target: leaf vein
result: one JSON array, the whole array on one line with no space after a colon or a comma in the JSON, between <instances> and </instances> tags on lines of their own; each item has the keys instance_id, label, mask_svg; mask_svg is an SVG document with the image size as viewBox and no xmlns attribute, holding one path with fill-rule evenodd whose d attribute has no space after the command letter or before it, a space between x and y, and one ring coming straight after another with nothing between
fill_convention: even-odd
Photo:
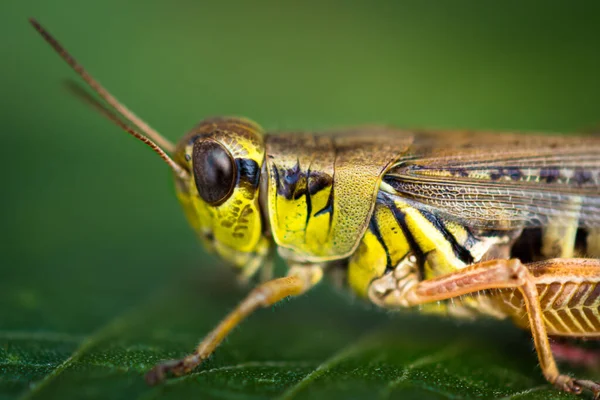
<instances>
[{"instance_id":1,"label":"leaf vein","mask_svg":"<svg viewBox=\"0 0 600 400\"><path fill-rule=\"evenodd\" d=\"M315 369L294 385L285 390L278 398L280 400L290 400L302 390L333 367L338 364L347 359L366 350L378 342L373 338L380 335L377 333L369 333L354 343L342 349L325 360L315 368Z\"/></svg>"},{"instance_id":2,"label":"leaf vein","mask_svg":"<svg viewBox=\"0 0 600 400\"><path fill-rule=\"evenodd\" d=\"M170 379L165 383L168 385L173 385L186 380L192 379L198 376L207 374L239 369L258 367L290 368L307 367L315 366L316 362L304 361L251 361L233 365L229 365L213 368L192 373L179 377Z\"/></svg>"},{"instance_id":3,"label":"leaf vein","mask_svg":"<svg viewBox=\"0 0 600 400\"><path fill-rule=\"evenodd\" d=\"M52 371L36 382L32 383L29 387L29 390L25 391L19 398L21 400L28 400L32 398L76 361L91 348L96 344L116 330L122 327L128 321L132 311L130 310L111 320L106 324L90 336L81 342L81 343L68 358L61 363Z\"/></svg>"},{"instance_id":4,"label":"leaf vein","mask_svg":"<svg viewBox=\"0 0 600 400\"><path fill-rule=\"evenodd\" d=\"M459 343L452 346L448 346L440 351L420 357L406 365L401 375L397 378L389 382L387 386L383 389L380 398L389 398L393 390L399 385L407 380L412 369L434 364L456 355L463 351L466 347L466 343Z\"/></svg>"},{"instance_id":5,"label":"leaf vein","mask_svg":"<svg viewBox=\"0 0 600 400\"><path fill-rule=\"evenodd\" d=\"M542 385L527 389L501 398L497 398L496 400L512 400L526 395L534 392L549 388L549 385L545 384L543 385Z\"/></svg>"}]
</instances>

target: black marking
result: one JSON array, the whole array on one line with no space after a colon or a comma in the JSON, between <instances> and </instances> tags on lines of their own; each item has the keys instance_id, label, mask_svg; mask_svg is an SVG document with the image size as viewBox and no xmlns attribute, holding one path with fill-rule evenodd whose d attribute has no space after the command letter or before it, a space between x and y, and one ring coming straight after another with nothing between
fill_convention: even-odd
<instances>
[{"instance_id":1,"label":"black marking","mask_svg":"<svg viewBox=\"0 0 600 400\"><path fill-rule=\"evenodd\" d=\"M275 177L277 182L276 188L277 194L282 196L288 200L292 199L294 193L295 185L291 185L285 182L290 180L290 170L281 169L274 164L273 168Z\"/></svg>"},{"instance_id":2,"label":"black marking","mask_svg":"<svg viewBox=\"0 0 600 400\"><path fill-rule=\"evenodd\" d=\"M333 147L334 155L334 165L333 174L331 178L331 186L329 195L328 199L329 215L329 220L328 233L331 232L333 216L334 212L335 194L335 166L337 158L338 152L337 147L335 146Z\"/></svg>"},{"instance_id":3,"label":"black marking","mask_svg":"<svg viewBox=\"0 0 600 400\"><path fill-rule=\"evenodd\" d=\"M576 232L575 245L575 249L576 253L585 255L588 254L587 243L587 239L589 235L589 231L586 229L582 228L578 228Z\"/></svg>"},{"instance_id":4,"label":"black marking","mask_svg":"<svg viewBox=\"0 0 600 400\"><path fill-rule=\"evenodd\" d=\"M460 176L461 177L468 177L469 175L469 173L467 169L463 168L457 168L455 171L456 175Z\"/></svg>"},{"instance_id":5,"label":"black marking","mask_svg":"<svg viewBox=\"0 0 600 400\"><path fill-rule=\"evenodd\" d=\"M280 191L281 181L280 183L280 178L277 166L274 163L272 169L273 176L275 180L276 186L276 195L279 195ZM277 202L274 203L277 204Z\"/></svg>"},{"instance_id":6,"label":"black marking","mask_svg":"<svg viewBox=\"0 0 600 400\"><path fill-rule=\"evenodd\" d=\"M317 217L324 214L328 213L333 214L333 185L331 185L331 192L329 192L329 196L327 199L327 204L324 205L326 206L320 209L320 210L316 212L314 216ZM330 218L331 220L331 215Z\"/></svg>"},{"instance_id":7,"label":"black marking","mask_svg":"<svg viewBox=\"0 0 600 400\"><path fill-rule=\"evenodd\" d=\"M552 183L556 182L560 177L560 171L558 168L554 167L547 167L540 170L539 175L540 181L543 181L549 184Z\"/></svg>"},{"instance_id":8,"label":"black marking","mask_svg":"<svg viewBox=\"0 0 600 400\"><path fill-rule=\"evenodd\" d=\"M490 179L494 180L498 180L504 177L508 177L512 180L517 181L522 179L523 174L520 168L516 167L506 167L504 168L499 168L495 171L490 173Z\"/></svg>"},{"instance_id":9,"label":"black marking","mask_svg":"<svg viewBox=\"0 0 600 400\"><path fill-rule=\"evenodd\" d=\"M308 178L308 190L311 196L326 188L332 185L332 177L328 174L324 173L320 171L310 171L310 168L307 174Z\"/></svg>"},{"instance_id":10,"label":"black marking","mask_svg":"<svg viewBox=\"0 0 600 400\"><path fill-rule=\"evenodd\" d=\"M325 213L330 213L330 227L331 223L333 210L333 178L327 174L319 171L311 171L309 166L308 171L302 171L299 160L297 160L295 165L290 168L282 168L273 163L272 170L272 174L276 184L276 193L288 200L297 200L304 196L305 198L307 210L306 225L307 226L311 217L316 217ZM312 199L310 197L329 186L332 187L327 203L322 209L313 214Z\"/></svg>"},{"instance_id":11,"label":"black marking","mask_svg":"<svg viewBox=\"0 0 600 400\"><path fill-rule=\"evenodd\" d=\"M506 230L500 229L485 229L483 230L476 230L474 234L477 238L482 238L480 237L489 238L497 238L506 236L511 232Z\"/></svg>"},{"instance_id":12,"label":"black marking","mask_svg":"<svg viewBox=\"0 0 600 400\"><path fill-rule=\"evenodd\" d=\"M468 178L472 171L481 172L487 172L489 175L491 180L498 180L504 178L509 178L512 180L517 181L522 180L524 176L522 168L518 166L509 166L505 167L491 166L486 166L482 167L477 165L471 166L449 167L438 167L434 168L426 166L416 165L409 165L400 169L399 166L395 167L387 174L402 173L402 169L408 169L411 174L421 175L424 173L418 171L433 171L433 173L449 173L453 176L464 178Z\"/></svg>"},{"instance_id":13,"label":"black marking","mask_svg":"<svg viewBox=\"0 0 600 400\"><path fill-rule=\"evenodd\" d=\"M189 139L187 144L189 145L193 145L197 139L198 139L204 135L198 134L195 135L192 135Z\"/></svg>"},{"instance_id":14,"label":"black marking","mask_svg":"<svg viewBox=\"0 0 600 400\"><path fill-rule=\"evenodd\" d=\"M391 174L387 174L383 176L382 181L391 186L395 191L400 192L401 192L401 188L402 184L400 180L396 177L389 175Z\"/></svg>"},{"instance_id":15,"label":"black marking","mask_svg":"<svg viewBox=\"0 0 600 400\"><path fill-rule=\"evenodd\" d=\"M514 181L518 181L523 178L523 173L520 168L512 167L505 169L503 172Z\"/></svg>"},{"instance_id":16,"label":"black marking","mask_svg":"<svg viewBox=\"0 0 600 400\"><path fill-rule=\"evenodd\" d=\"M333 178L329 175L320 171L312 171L308 170L308 180L307 201L313 195L330 186L330 191L326 205L320 210L315 213L314 218L326 213L329 213L329 232L331 229L333 214L333 191L334 193L333 184ZM312 214L312 205L310 202L310 207L308 211L307 220L307 225L311 212Z\"/></svg>"},{"instance_id":17,"label":"black marking","mask_svg":"<svg viewBox=\"0 0 600 400\"><path fill-rule=\"evenodd\" d=\"M512 180L517 181L521 180L523 178L523 174L521 170L522 169L511 167L513 168L509 168L506 172L506 175L510 177Z\"/></svg>"},{"instance_id":18,"label":"black marking","mask_svg":"<svg viewBox=\"0 0 600 400\"><path fill-rule=\"evenodd\" d=\"M298 181L300 177L301 173L300 167L299 160L297 160L296 164L291 168L284 171L284 175L283 176L285 184L291 186L295 185Z\"/></svg>"},{"instance_id":19,"label":"black marking","mask_svg":"<svg viewBox=\"0 0 600 400\"><path fill-rule=\"evenodd\" d=\"M368 229L376 238L384 250L386 254L386 268L385 273L392 272L393 268L391 261L389 250L381 235L381 234L376 218L375 213L371 218Z\"/></svg>"},{"instance_id":20,"label":"black marking","mask_svg":"<svg viewBox=\"0 0 600 400\"><path fill-rule=\"evenodd\" d=\"M325 206L314 214L314 217L317 217L326 213L329 213L329 231L331 230L334 208L334 190L335 186L334 183L335 171L333 177L329 177L329 175L323 173L319 173L320 175L321 185L328 181L328 185L323 187L324 188L330 185L330 190L327 202Z\"/></svg>"},{"instance_id":21,"label":"black marking","mask_svg":"<svg viewBox=\"0 0 600 400\"><path fill-rule=\"evenodd\" d=\"M539 260L542 246L542 232L541 228L525 228L520 234L511 247L510 254L512 258L518 258L521 262L526 263Z\"/></svg>"},{"instance_id":22,"label":"black marking","mask_svg":"<svg viewBox=\"0 0 600 400\"><path fill-rule=\"evenodd\" d=\"M292 168L284 169L277 169L278 182L277 189L278 194L284 196L287 200L296 199L304 195L305 188L300 187L300 190L296 190L301 178L305 178L305 174L300 169L299 161ZM274 168L278 168L275 165Z\"/></svg>"},{"instance_id":23,"label":"black marking","mask_svg":"<svg viewBox=\"0 0 600 400\"><path fill-rule=\"evenodd\" d=\"M241 158L236 158L235 160L238 171L238 181L243 180L249 184L255 189L258 187L260 179L260 167L257 162L251 159Z\"/></svg>"},{"instance_id":24,"label":"black marking","mask_svg":"<svg viewBox=\"0 0 600 400\"><path fill-rule=\"evenodd\" d=\"M379 192L377 197L378 201L386 206L391 210L407 241L411 250L413 251L417 261L419 272L421 278L425 277L424 264L424 253L416 241L406 222L405 215L401 210L399 210L393 201L388 195L382 192Z\"/></svg>"},{"instance_id":25,"label":"black marking","mask_svg":"<svg viewBox=\"0 0 600 400\"><path fill-rule=\"evenodd\" d=\"M332 197L330 194L327 204L321 210L317 211L314 215L314 217L317 217L326 213L330 213L333 211L333 207L331 199Z\"/></svg>"},{"instance_id":26,"label":"black marking","mask_svg":"<svg viewBox=\"0 0 600 400\"><path fill-rule=\"evenodd\" d=\"M310 188L309 190L305 190L305 198L307 213L306 217L305 226L308 227L309 222L312 212L312 202L311 198L312 192L311 194ZM310 165L309 165L306 176L310 177L311 176ZM306 182L307 186L308 186L309 182ZM306 228L305 230L305 236L306 234Z\"/></svg>"},{"instance_id":27,"label":"black marking","mask_svg":"<svg viewBox=\"0 0 600 400\"><path fill-rule=\"evenodd\" d=\"M446 228L440 220L436 216L429 212L424 210L418 209L418 210L443 236L445 240L451 244L452 250L455 256L460 260L466 264L470 264L474 262L474 259L472 255L469 251L459 244L454 236L448 232Z\"/></svg>"},{"instance_id":28,"label":"black marking","mask_svg":"<svg viewBox=\"0 0 600 400\"><path fill-rule=\"evenodd\" d=\"M585 169L581 167L576 167L574 173L574 177L573 175L572 181L579 185L583 185L589 183L593 183L593 178L592 174L590 170L585 170Z\"/></svg>"}]
</instances>

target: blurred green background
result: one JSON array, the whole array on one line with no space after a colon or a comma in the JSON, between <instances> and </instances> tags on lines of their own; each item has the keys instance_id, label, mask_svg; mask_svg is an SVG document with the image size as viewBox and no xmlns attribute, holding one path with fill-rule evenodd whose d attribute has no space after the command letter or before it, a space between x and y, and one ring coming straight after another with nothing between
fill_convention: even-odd
<instances>
[{"instance_id":1,"label":"blurred green background","mask_svg":"<svg viewBox=\"0 0 600 400\"><path fill-rule=\"evenodd\" d=\"M63 79L76 77L25 20L34 15L117 97L166 136L174 141L201 119L214 115L240 115L252 118L269 130L301 130L383 122L404 127L430 127L571 132L600 124L600 3L593 1L375 1L255 1L200 2L188 0L4 1L0 5L1 99L2 170L0 298L0 398L140 398L192 396L217 399L300 398L483 398L572 398L552 391L540 376L528 338L509 325L487 322L463 325L411 316L387 316L323 287L272 312L260 312L236 332L198 374L159 388L147 389L140 376L158 360L183 355L244 295L227 269L200 248L174 197L169 172L153 153L72 98L62 86Z\"/></svg>"}]
</instances>

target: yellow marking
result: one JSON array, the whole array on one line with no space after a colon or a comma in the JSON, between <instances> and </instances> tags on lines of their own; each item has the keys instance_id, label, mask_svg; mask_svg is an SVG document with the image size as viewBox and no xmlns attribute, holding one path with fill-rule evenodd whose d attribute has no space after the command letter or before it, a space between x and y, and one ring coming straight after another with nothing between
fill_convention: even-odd
<instances>
[{"instance_id":1,"label":"yellow marking","mask_svg":"<svg viewBox=\"0 0 600 400\"><path fill-rule=\"evenodd\" d=\"M520 301L521 306L520 307L515 304L513 300L514 300L516 292L518 292L516 290L512 290L508 299L505 303L511 307L516 310L521 310L523 306L522 298Z\"/></svg>"},{"instance_id":2,"label":"yellow marking","mask_svg":"<svg viewBox=\"0 0 600 400\"><path fill-rule=\"evenodd\" d=\"M579 301L575 308L578 309L582 319L585 321L589 328L588 331L595 331L594 325L587 315L583 310L585 307L585 301L588 297L591 291L593 291L594 285L591 285L586 282L585 290L585 294L584 292L579 299Z\"/></svg>"},{"instance_id":3,"label":"yellow marking","mask_svg":"<svg viewBox=\"0 0 600 400\"><path fill-rule=\"evenodd\" d=\"M544 314L549 324L554 330L554 332L556 332L560 334L560 332L566 332L566 330L567 329L558 327L556 326L563 325L562 321L560 319L554 312L549 311ZM523 315L527 318L527 314L526 311Z\"/></svg>"},{"instance_id":4,"label":"yellow marking","mask_svg":"<svg viewBox=\"0 0 600 400\"><path fill-rule=\"evenodd\" d=\"M387 262L387 255L385 249L374 234L369 230L367 230L356 251L352 256L349 263L348 272L348 281L349 285L359 296L366 297L368 294L368 288L372 280L382 276L386 270ZM377 205L373 217L376 221L381 238L388 250L391 267L394 268L408 253L411 249L391 210L385 206Z\"/></svg>"},{"instance_id":5,"label":"yellow marking","mask_svg":"<svg viewBox=\"0 0 600 400\"><path fill-rule=\"evenodd\" d=\"M540 301L540 305L542 304L541 300L544 298L547 293L547 292L549 289L549 285L544 285L544 289L543 289L542 293L539 294L538 297ZM514 296L514 292L513 290L513 294Z\"/></svg>"},{"instance_id":6,"label":"yellow marking","mask_svg":"<svg viewBox=\"0 0 600 400\"><path fill-rule=\"evenodd\" d=\"M397 193L397 192L392 186L388 184L384 181L381 181L379 186L381 191L393 194Z\"/></svg>"},{"instance_id":7,"label":"yellow marking","mask_svg":"<svg viewBox=\"0 0 600 400\"><path fill-rule=\"evenodd\" d=\"M323 247L331 239L330 234L331 230L329 225L330 217L330 213L323 213L315 217L316 213L326 207L332 187L330 186L323 189L311 196L312 211L312 215L308 222L306 229L306 237L310 237L313 242L315 247Z\"/></svg>"},{"instance_id":8,"label":"yellow marking","mask_svg":"<svg viewBox=\"0 0 600 400\"><path fill-rule=\"evenodd\" d=\"M293 242L304 239L305 234L304 230L306 225L307 211L307 205L305 196L302 196L297 199L288 200L283 196L280 195L276 197L277 219L279 226L283 227L282 232L281 239L285 241L289 241Z\"/></svg>"},{"instance_id":9,"label":"yellow marking","mask_svg":"<svg viewBox=\"0 0 600 400\"><path fill-rule=\"evenodd\" d=\"M592 312L596 318L596 320L600 322L600 315L599 315L597 307L593 308L589 308L593 311Z\"/></svg>"},{"instance_id":10,"label":"yellow marking","mask_svg":"<svg viewBox=\"0 0 600 400\"><path fill-rule=\"evenodd\" d=\"M569 308L564 308L565 313L567 314L572 321L572 323L581 333L585 332L584 328L583 327L580 323L578 319L574 316L571 309Z\"/></svg>"},{"instance_id":11,"label":"yellow marking","mask_svg":"<svg viewBox=\"0 0 600 400\"><path fill-rule=\"evenodd\" d=\"M384 274L386 262L386 248L389 255L390 263L392 269L412 250L408 241L392 210L385 206L378 204L375 209L373 217L376 221L380 236L385 248L370 230L365 234L357 250L351 258L349 264L348 279L350 287L361 296L367 295L369 285L373 279L380 277ZM425 263L425 278L429 278L458 270L466 265L454 254L452 246L438 229L433 225L417 210L399 199L395 199L394 204L405 216L405 222L408 229L414 238L419 250L427 256ZM459 243L464 243L468 237L468 233L465 228L450 222L446 227ZM425 312L446 313L447 309L446 305L439 306L427 306ZM477 300L464 299L465 306L474 307Z\"/></svg>"},{"instance_id":12,"label":"yellow marking","mask_svg":"<svg viewBox=\"0 0 600 400\"><path fill-rule=\"evenodd\" d=\"M600 320L598 315L597 310L590 308L582 308L583 312L587 314L586 315L591 313L594 319L593 321L591 318L591 317L587 316L591 319L590 320L595 327L593 332L598 332L598 323Z\"/></svg>"},{"instance_id":13,"label":"yellow marking","mask_svg":"<svg viewBox=\"0 0 600 400\"><path fill-rule=\"evenodd\" d=\"M596 330L595 329L594 326L592 322L588 317L586 313L585 313L582 309L580 313L582 317L582 319L584 319L589 328L588 331L592 332Z\"/></svg>"},{"instance_id":14,"label":"yellow marking","mask_svg":"<svg viewBox=\"0 0 600 400\"><path fill-rule=\"evenodd\" d=\"M585 314L584 310L581 308L579 308L574 310L580 318L582 324L585 325L584 330L582 333L587 333L596 331L597 330L593 328L593 324L591 322Z\"/></svg>"},{"instance_id":15,"label":"yellow marking","mask_svg":"<svg viewBox=\"0 0 600 400\"><path fill-rule=\"evenodd\" d=\"M183 206L187 218L204 242L221 256L240 268L260 261L266 254L271 243L264 238L259 201L259 189L246 184L236 185L230 197L218 206L209 205L199 196L193 175L191 173L188 181L178 180L176 187L178 197ZM175 158L189 170L193 170L192 160L193 148L192 138L198 136L198 140L213 140L223 145L234 158L244 158L252 160L260 167L264 162L264 145L262 128L248 120L237 118L219 118L204 121L183 138L178 145ZM212 233L213 241L206 240L206 233Z\"/></svg>"},{"instance_id":16,"label":"yellow marking","mask_svg":"<svg viewBox=\"0 0 600 400\"><path fill-rule=\"evenodd\" d=\"M588 229L587 243L586 245L587 249L586 256L594 258L600 258L600 229L596 228Z\"/></svg>"},{"instance_id":17,"label":"yellow marking","mask_svg":"<svg viewBox=\"0 0 600 400\"><path fill-rule=\"evenodd\" d=\"M543 313L542 317L547 328L548 332L559 332L555 326L549 321L546 315L546 313Z\"/></svg>"},{"instance_id":18,"label":"yellow marking","mask_svg":"<svg viewBox=\"0 0 600 400\"><path fill-rule=\"evenodd\" d=\"M468 232L465 227L457 223L450 221L444 221L444 225L449 233L455 238L458 244L464 246L467 241L469 237Z\"/></svg>"},{"instance_id":19,"label":"yellow marking","mask_svg":"<svg viewBox=\"0 0 600 400\"><path fill-rule=\"evenodd\" d=\"M424 304L419 307L419 311L424 314L435 315L447 315L449 311L449 305L445 302L436 302L434 303L428 303Z\"/></svg>"},{"instance_id":20,"label":"yellow marking","mask_svg":"<svg viewBox=\"0 0 600 400\"><path fill-rule=\"evenodd\" d=\"M572 329L568 326L563 317L561 316L560 315L557 310L551 310L550 312L554 315L556 319L564 328L563 332L567 332L567 333L571 334L573 333Z\"/></svg>"},{"instance_id":21,"label":"yellow marking","mask_svg":"<svg viewBox=\"0 0 600 400\"><path fill-rule=\"evenodd\" d=\"M473 171L468 174L468 177L472 179L485 180L490 180L490 173L486 171Z\"/></svg>"},{"instance_id":22,"label":"yellow marking","mask_svg":"<svg viewBox=\"0 0 600 400\"><path fill-rule=\"evenodd\" d=\"M439 230L430 223L417 209L410 207L406 207L401 209L406 215L406 223L414 238L423 253L428 255L428 259L425 266L425 277L429 278L446 274L462 268L466 265L459 259L455 255L451 245Z\"/></svg>"},{"instance_id":23,"label":"yellow marking","mask_svg":"<svg viewBox=\"0 0 600 400\"><path fill-rule=\"evenodd\" d=\"M562 285L561 284L560 288L552 298L552 301L548 301L546 310L543 312L548 314L546 315L552 316L558 324L562 325L564 329L563 328L562 332L571 332L571 331L566 324L562 317L557 312L555 303L562 294L566 286Z\"/></svg>"},{"instance_id":24,"label":"yellow marking","mask_svg":"<svg viewBox=\"0 0 600 400\"><path fill-rule=\"evenodd\" d=\"M353 289L355 293L362 297L367 297L368 293L368 288L372 280L383 275L386 269L387 257L384 249L375 236L369 231L367 231L357 249L350 260L348 268L348 280L349 286Z\"/></svg>"},{"instance_id":25,"label":"yellow marking","mask_svg":"<svg viewBox=\"0 0 600 400\"><path fill-rule=\"evenodd\" d=\"M374 218L376 219L380 234L388 250L391 262L391 267L395 267L411 250L402 230L392 212L389 208L382 206L378 206L374 214Z\"/></svg>"},{"instance_id":26,"label":"yellow marking","mask_svg":"<svg viewBox=\"0 0 600 400\"><path fill-rule=\"evenodd\" d=\"M558 219L550 219L547 225L542 228L542 244L541 253L546 258L573 258L574 254L576 235L579 223L579 215L578 213L568 218L563 216ZM573 201L575 206L581 206L581 199L576 197Z\"/></svg>"}]
</instances>

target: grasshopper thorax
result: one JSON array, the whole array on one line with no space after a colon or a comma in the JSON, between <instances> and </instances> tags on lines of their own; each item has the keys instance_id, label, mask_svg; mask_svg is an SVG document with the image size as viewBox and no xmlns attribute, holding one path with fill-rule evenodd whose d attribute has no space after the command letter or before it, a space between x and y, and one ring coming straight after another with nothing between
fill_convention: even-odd
<instances>
[{"instance_id":1,"label":"grasshopper thorax","mask_svg":"<svg viewBox=\"0 0 600 400\"><path fill-rule=\"evenodd\" d=\"M261 172L264 161L265 151L262 128L251 121L239 118L212 118L203 121L182 138L175 148L174 161L190 173L185 176L176 176L176 190L189 221L207 247L228 261L241 268L255 270L267 253L269 242L264 236L264 229L259 198Z\"/></svg>"}]
</instances>

